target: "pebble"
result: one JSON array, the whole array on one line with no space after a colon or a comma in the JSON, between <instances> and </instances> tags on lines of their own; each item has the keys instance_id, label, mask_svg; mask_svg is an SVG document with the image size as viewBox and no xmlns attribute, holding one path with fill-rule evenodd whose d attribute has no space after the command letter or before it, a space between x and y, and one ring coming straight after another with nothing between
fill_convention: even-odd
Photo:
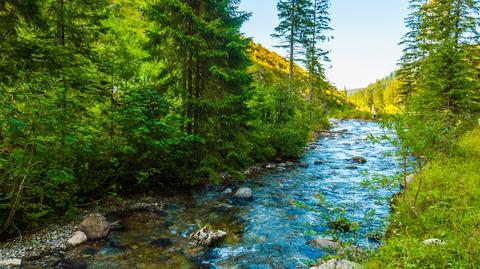
<instances>
[{"instance_id":1,"label":"pebble","mask_svg":"<svg viewBox=\"0 0 480 269\"><path fill-rule=\"evenodd\" d=\"M16 238L0 243L0 260L8 259L12 257L24 258L26 257L41 256L50 251L58 249L65 249L65 242L76 230L76 222L72 222L67 224L58 224L52 225L35 233L20 238Z\"/></svg>"},{"instance_id":2,"label":"pebble","mask_svg":"<svg viewBox=\"0 0 480 269\"><path fill-rule=\"evenodd\" d=\"M22 265L22 260L17 258L8 258L10 259L5 259L0 261L0 266L5 267L18 267Z\"/></svg>"}]
</instances>

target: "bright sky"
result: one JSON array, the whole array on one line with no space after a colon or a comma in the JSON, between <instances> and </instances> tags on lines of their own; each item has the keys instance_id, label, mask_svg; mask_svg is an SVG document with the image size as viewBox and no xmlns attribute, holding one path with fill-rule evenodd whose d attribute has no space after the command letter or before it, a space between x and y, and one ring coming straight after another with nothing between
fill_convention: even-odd
<instances>
[{"instance_id":1,"label":"bright sky","mask_svg":"<svg viewBox=\"0 0 480 269\"><path fill-rule=\"evenodd\" d=\"M332 20L331 25L334 30L330 33L335 38L324 46L330 51L331 68L327 69L327 78L339 88L347 87L348 89L363 87L374 81L387 75L397 68L397 63L402 54L402 48L398 44L407 30L404 25L404 19L408 13L408 0L331 0L330 16ZM241 0L240 10L253 12L251 19L243 25L242 31L249 37L253 37L254 41L285 56L286 52L274 47L279 41L270 37L278 23L276 7L277 0Z\"/></svg>"}]
</instances>

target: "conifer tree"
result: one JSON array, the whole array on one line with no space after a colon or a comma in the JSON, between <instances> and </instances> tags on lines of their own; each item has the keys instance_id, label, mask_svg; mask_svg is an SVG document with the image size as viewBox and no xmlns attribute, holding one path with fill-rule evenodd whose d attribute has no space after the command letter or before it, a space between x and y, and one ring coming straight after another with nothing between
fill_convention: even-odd
<instances>
[{"instance_id":1,"label":"conifer tree","mask_svg":"<svg viewBox=\"0 0 480 269\"><path fill-rule=\"evenodd\" d=\"M472 52L471 48L480 42L478 32L480 7L478 1L468 0L439 0L435 1L417 0L412 0L409 5L413 11L406 22L411 31L404 37L403 42L406 46L405 52L401 62L402 66L399 73L402 83L402 95L414 95L417 104L414 109L428 111L445 112L450 115L447 118L469 111L479 111L479 82L475 78L476 74L475 67L469 59Z\"/></svg>"},{"instance_id":2,"label":"conifer tree","mask_svg":"<svg viewBox=\"0 0 480 269\"><path fill-rule=\"evenodd\" d=\"M292 84L294 73L294 68L296 53L298 49L302 49L304 44L308 43L308 28L311 23L311 10L312 8L310 0L280 0L277 5L278 15L280 21L279 25L275 28L275 33L271 36L282 40L282 44L277 47L279 47L287 49L289 56L289 90L292 91Z\"/></svg>"},{"instance_id":3,"label":"conifer tree","mask_svg":"<svg viewBox=\"0 0 480 269\"><path fill-rule=\"evenodd\" d=\"M320 45L330 39L332 37L327 36L326 32L333 29L329 26L330 20L328 11L329 7L329 0L311 0L309 14L309 23L306 28L304 44L305 56L305 65L310 76L309 87L309 99L312 100L314 93L314 89L328 86L320 84L326 80L325 76L323 63L329 61L328 55L328 51L325 51Z\"/></svg>"}]
</instances>

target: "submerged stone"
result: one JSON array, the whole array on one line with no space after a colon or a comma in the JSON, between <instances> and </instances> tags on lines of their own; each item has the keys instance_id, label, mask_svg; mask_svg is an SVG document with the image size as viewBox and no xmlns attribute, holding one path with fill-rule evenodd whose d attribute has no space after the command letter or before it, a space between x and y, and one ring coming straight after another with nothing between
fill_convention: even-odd
<instances>
[{"instance_id":1,"label":"submerged stone","mask_svg":"<svg viewBox=\"0 0 480 269\"><path fill-rule=\"evenodd\" d=\"M87 264L83 260L75 258L69 258L67 259L62 259L58 261L57 262L54 267L56 269L85 269L87 268Z\"/></svg>"},{"instance_id":2,"label":"submerged stone","mask_svg":"<svg viewBox=\"0 0 480 269\"><path fill-rule=\"evenodd\" d=\"M315 239L308 241L307 244L315 248L326 250L337 250L340 248L340 244L338 242L331 239L321 238L315 238Z\"/></svg>"},{"instance_id":3,"label":"submerged stone","mask_svg":"<svg viewBox=\"0 0 480 269\"><path fill-rule=\"evenodd\" d=\"M169 238L158 238L160 239L153 240L151 243L156 246L161 247L167 247L172 245L172 240Z\"/></svg>"}]
</instances>

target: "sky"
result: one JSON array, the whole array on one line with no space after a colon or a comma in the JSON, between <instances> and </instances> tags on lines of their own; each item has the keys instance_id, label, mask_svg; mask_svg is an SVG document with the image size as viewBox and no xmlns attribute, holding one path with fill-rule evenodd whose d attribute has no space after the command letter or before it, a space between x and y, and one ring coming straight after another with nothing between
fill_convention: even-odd
<instances>
[{"instance_id":1,"label":"sky","mask_svg":"<svg viewBox=\"0 0 480 269\"><path fill-rule=\"evenodd\" d=\"M389 74L397 68L397 63L402 54L402 47L397 45L407 30L404 25L404 19L408 13L408 0L330 0L331 6L329 11L331 19L331 26L334 30L328 33L335 38L328 43L323 45L325 49L329 50L331 61L326 71L327 78L339 88L348 87L346 89L361 88ZM287 52L273 46L281 41L270 37L278 23L276 7L277 0L241 0L240 10L252 12L250 20L243 25L242 31L247 37L252 37L254 41L277 52L283 56L287 56Z\"/></svg>"}]
</instances>

